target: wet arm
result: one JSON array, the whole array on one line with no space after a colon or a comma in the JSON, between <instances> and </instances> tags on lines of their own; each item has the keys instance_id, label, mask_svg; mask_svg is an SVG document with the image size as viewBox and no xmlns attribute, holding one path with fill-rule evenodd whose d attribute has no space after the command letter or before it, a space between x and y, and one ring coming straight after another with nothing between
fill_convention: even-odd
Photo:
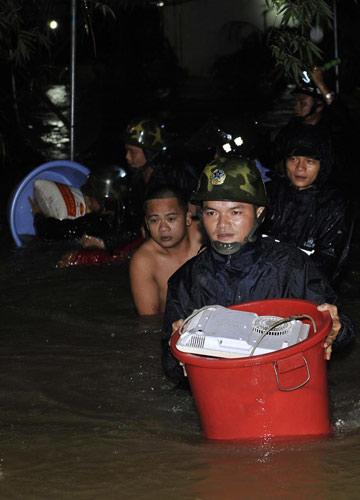
<instances>
[{"instance_id":1,"label":"wet arm","mask_svg":"<svg viewBox=\"0 0 360 500\"><path fill-rule=\"evenodd\" d=\"M140 315L153 315L161 313L160 306L160 300L159 287L155 280L153 272L153 264L143 256L142 251L134 255L130 263L130 279L132 294L137 310Z\"/></svg>"}]
</instances>

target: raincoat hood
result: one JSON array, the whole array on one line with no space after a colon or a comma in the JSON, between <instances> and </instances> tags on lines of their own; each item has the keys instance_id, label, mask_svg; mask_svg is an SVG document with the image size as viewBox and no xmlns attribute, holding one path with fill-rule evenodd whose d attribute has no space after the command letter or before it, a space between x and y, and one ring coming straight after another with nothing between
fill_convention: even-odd
<instances>
[{"instance_id":1,"label":"raincoat hood","mask_svg":"<svg viewBox=\"0 0 360 500\"><path fill-rule=\"evenodd\" d=\"M291 156L303 156L320 160L320 169L313 185L317 186L321 186L327 182L331 174L333 162L333 155L330 141L321 137L313 131L309 131L295 137L288 143L286 150L286 154L284 161ZM285 175L287 178L286 167L285 167Z\"/></svg>"}]
</instances>

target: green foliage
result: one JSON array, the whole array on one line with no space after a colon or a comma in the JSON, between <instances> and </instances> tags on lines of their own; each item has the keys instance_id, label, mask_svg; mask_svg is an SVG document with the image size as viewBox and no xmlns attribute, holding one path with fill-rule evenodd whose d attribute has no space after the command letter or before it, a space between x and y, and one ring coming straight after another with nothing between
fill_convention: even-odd
<instances>
[{"instance_id":1,"label":"green foliage","mask_svg":"<svg viewBox=\"0 0 360 500\"><path fill-rule=\"evenodd\" d=\"M322 52L310 39L310 32L312 27L316 25L320 26L324 29L332 29L332 23L333 15L332 11L325 0L265 0L269 11L275 9L277 16L281 16L279 27L272 27L269 31L267 37L267 42L270 48L275 61L275 67L278 77L284 76L287 80L299 82L303 70L311 68L316 63L322 61Z\"/></svg>"},{"instance_id":2,"label":"green foliage","mask_svg":"<svg viewBox=\"0 0 360 500\"><path fill-rule=\"evenodd\" d=\"M4 75L3 80L7 79L3 87L11 86L11 99L7 93L2 92L0 105L3 110L10 101L19 127L21 122L20 114L22 99L30 85L27 84L31 81L31 88L42 88L41 83L47 78L48 67L44 62L43 51L51 51L53 36L47 25L49 16L53 9L53 0L0 0L0 60L3 66L8 68ZM79 29L84 27L93 43L95 52L95 37L92 27L92 17L97 11L100 15L110 15L115 18L114 12L108 4L113 0L77 0L78 7L82 6L86 14L85 18L79 15ZM13 116L7 107L6 118ZM70 9L71 1L68 0L69 18L70 24ZM6 119L1 115L0 119Z\"/></svg>"},{"instance_id":3,"label":"green foliage","mask_svg":"<svg viewBox=\"0 0 360 500\"><path fill-rule=\"evenodd\" d=\"M0 0L0 58L14 64L18 67L28 64L38 45L42 46L46 48L49 46L49 41L39 30L35 23L32 23L31 18L24 15L24 8L22 0ZM37 6L34 6L34 11L38 12L38 6L43 2L38 2Z\"/></svg>"},{"instance_id":4,"label":"green foliage","mask_svg":"<svg viewBox=\"0 0 360 500\"><path fill-rule=\"evenodd\" d=\"M51 8L52 0L0 0L0 57L1 59L13 64L18 68L24 69L31 63L35 56L38 48L44 48L50 51L51 45L49 34L44 17L44 13L49 12ZM86 14L85 24L88 34L94 36L91 25L91 20L94 13L98 11L104 16L109 15L115 18L114 12L105 0L101 1L95 0L79 0Z\"/></svg>"}]
</instances>

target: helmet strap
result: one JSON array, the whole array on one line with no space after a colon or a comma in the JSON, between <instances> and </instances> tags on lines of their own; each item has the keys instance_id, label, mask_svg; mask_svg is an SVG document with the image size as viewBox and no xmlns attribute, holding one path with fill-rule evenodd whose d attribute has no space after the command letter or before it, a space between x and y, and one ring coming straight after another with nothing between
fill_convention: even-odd
<instances>
[{"instance_id":1,"label":"helmet strap","mask_svg":"<svg viewBox=\"0 0 360 500\"><path fill-rule=\"evenodd\" d=\"M212 241L211 239L211 245L216 252L222 255L227 255L225 256L231 255L239 251L244 246L246 242L239 242L223 243L219 241Z\"/></svg>"}]
</instances>

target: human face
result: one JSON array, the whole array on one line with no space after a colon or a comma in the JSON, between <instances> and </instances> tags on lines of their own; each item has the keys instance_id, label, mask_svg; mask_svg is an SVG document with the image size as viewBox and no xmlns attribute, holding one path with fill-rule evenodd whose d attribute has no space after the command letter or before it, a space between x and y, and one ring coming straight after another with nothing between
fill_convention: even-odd
<instances>
[{"instance_id":1,"label":"human face","mask_svg":"<svg viewBox=\"0 0 360 500\"><path fill-rule=\"evenodd\" d=\"M302 156L292 156L286 160L286 165L287 175L290 180L299 190L303 190L309 188L313 184L317 177L320 169L320 161L310 158Z\"/></svg>"},{"instance_id":2,"label":"human face","mask_svg":"<svg viewBox=\"0 0 360 500\"><path fill-rule=\"evenodd\" d=\"M173 248L180 244L184 239L187 233L187 228L191 223L191 217L189 212L185 213L180 207L177 198L167 198L165 199L158 199L147 201L145 221L150 234L154 241L164 248Z\"/></svg>"},{"instance_id":3,"label":"human face","mask_svg":"<svg viewBox=\"0 0 360 500\"><path fill-rule=\"evenodd\" d=\"M255 217L259 217L265 207L258 207L255 214L254 205L240 202L224 201L206 201L203 205L202 213L204 226L209 238L213 241L218 241L224 243L243 242L250 232L254 225Z\"/></svg>"},{"instance_id":4,"label":"human face","mask_svg":"<svg viewBox=\"0 0 360 500\"><path fill-rule=\"evenodd\" d=\"M143 149L137 146L129 145L130 144L125 144L126 155L126 159L129 165L134 168L138 168L143 167L146 163L146 158Z\"/></svg>"},{"instance_id":5,"label":"human face","mask_svg":"<svg viewBox=\"0 0 360 500\"><path fill-rule=\"evenodd\" d=\"M299 117L304 119L305 123L315 125L320 120L322 113L323 105L319 104L313 110L313 106L315 102L314 98L308 95L299 93L295 97L295 103L294 110L295 116Z\"/></svg>"},{"instance_id":6,"label":"human face","mask_svg":"<svg viewBox=\"0 0 360 500\"><path fill-rule=\"evenodd\" d=\"M295 97L295 102L294 111L296 116L301 117L305 117L311 110L314 103L314 99L310 96L305 94L298 93Z\"/></svg>"}]
</instances>

